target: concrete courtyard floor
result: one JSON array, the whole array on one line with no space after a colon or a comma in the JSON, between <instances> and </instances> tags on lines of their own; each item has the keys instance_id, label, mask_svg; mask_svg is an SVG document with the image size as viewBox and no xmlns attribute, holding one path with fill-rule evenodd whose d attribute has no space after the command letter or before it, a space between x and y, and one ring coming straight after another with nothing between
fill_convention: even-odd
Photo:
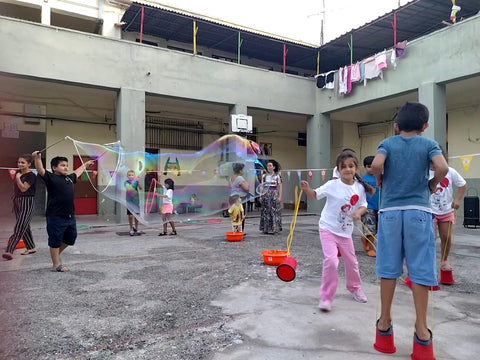
<instances>
[{"instance_id":1,"label":"concrete courtyard floor","mask_svg":"<svg viewBox=\"0 0 480 360\"><path fill-rule=\"evenodd\" d=\"M78 216L77 221L80 230L76 245L65 250L61 260L72 269L67 273L52 273L44 219L35 217L32 226L38 252L32 255L21 256L18 249L11 261L0 260L0 359L7 359L268 359L409 359L412 349L414 316L411 292L399 279L395 295L393 312L396 353L391 355L378 353L372 348L375 337L375 322L379 312L378 286L374 268L375 260L366 256L356 233L354 239L364 290L369 300L364 304L356 303L346 289L342 261L339 267L340 282L331 313L323 313L317 310L322 260L317 228L318 216L302 213L298 216L291 252L298 262L295 280L289 283L281 281L276 275L276 268L263 263L261 251L267 249L286 249L286 240L292 213L285 210L283 217L284 231L278 236L260 234L258 213L252 213L247 219L246 237L240 242L226 242L225 232L231 230L229 221L220 217L212 224L177 224L178 236L159 237L157 229L142 229L144 233L136 238L125 235L129 227L95 216ZM429 322L434 334L434 350L437 360L476 359L480 351L480 229L466 229L459 225L455 227L451 259L456 283L431 293L430 301ZM2 219L0 241L6 242L13 228L13 219Z\"/></svg>"}]
</instances>

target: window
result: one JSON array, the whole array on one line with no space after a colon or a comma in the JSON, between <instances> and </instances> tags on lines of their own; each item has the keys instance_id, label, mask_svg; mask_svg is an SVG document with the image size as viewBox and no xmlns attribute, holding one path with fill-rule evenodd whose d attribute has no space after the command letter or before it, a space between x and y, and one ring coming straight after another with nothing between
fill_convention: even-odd
<instances>
[{"instance_id":1,"label":"window","mask_svg":"<svg viewBox=\"0 0 480 360\"><path fill-rule=\"evenodd\" d=\"M156 149L164 148L167 149L173 149L192 150L197 151L203 149L203 138L204 128L202 123L193 121L173 119L169 119L161 117L151 116L146 116L146 147Z\"/></svg>"},{"instance_id":2,"label":"window","mask_svg":"<svg viewBox=\"0 0 480 360\"><path fill-rule=\"evenodd\" d=\"M307 144L307 142L306 133L300 133L299 131L297 138L297 145L300 146L306 146Z\"/></svg>"}]
</instances>

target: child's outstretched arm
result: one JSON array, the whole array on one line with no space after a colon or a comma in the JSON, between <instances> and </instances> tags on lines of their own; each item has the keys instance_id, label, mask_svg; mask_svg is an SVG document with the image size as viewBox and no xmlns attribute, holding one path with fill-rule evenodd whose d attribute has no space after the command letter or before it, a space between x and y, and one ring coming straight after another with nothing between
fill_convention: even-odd
<instances>
[{"instance_id":1,"label":"child's outstretched arm","mask_svg":"<svg viewBox=\"0 0 480 360\"><path fill-rule=\"evenodd\" d=\"M80 177L84 171L90 167L94 162L94 160L87 160L89 161L85 162L75 170L74 171L77 177Z\"/></svg>"},{"instance_id":2,"label":"child's outstretched arm","mask_svg":"<svg viewBox=\"0 0 480 360\"><path fill-rule=\"evenodd\" d=\"M300 188L309 198L316 199L316 193L310 186L307 181L303 180L302 180L300 184Z\"/></svg>"},{"instance_id":3,"label":"child's outstretched arm","mask_svg":"<svg viewBox=\"0 0 480 360\"><path fill-rule=\"evenodd\" d=\"M38 173L42 178L45 174L45 169L43 166L41 158L41 153L38 151L34 151L32 154L32 159L33 157L35 167L37 170Z\"/></svg>"}]
</instances>

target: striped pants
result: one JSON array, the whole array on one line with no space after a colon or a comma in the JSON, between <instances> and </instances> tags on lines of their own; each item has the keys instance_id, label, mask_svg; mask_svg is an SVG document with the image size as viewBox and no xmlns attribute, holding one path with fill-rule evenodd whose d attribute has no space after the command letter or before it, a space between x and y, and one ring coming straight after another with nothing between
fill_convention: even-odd
<instances>
[{"instance_id":1,"label":"striped pants","mask_svg":"<svg viewBox=\"0 0 480 360\"><path fill-rule=\"evenodd\" d=\"M14 208L14 212L16 217L16 222L13 235L9 239L7 247L7 252L13 254L14 251L20 240L23 238L27 250L35 248L35 244L33 240L32 233L30 227L30 223L33 216L34 208L34 197L28 196L22 197L15 197L13 201Z\"/></svg>"}]
</instances>

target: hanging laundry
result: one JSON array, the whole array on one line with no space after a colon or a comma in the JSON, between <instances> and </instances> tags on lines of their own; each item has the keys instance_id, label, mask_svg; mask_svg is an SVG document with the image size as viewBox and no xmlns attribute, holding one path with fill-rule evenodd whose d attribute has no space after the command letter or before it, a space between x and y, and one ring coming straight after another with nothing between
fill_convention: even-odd
<instances>
[{"instance_id":1,"label":"hanging laundry","mask_svg":"<svg viewBox=\"0 0 480 360\"><path fill-rule=\"evenodd\" d=\"M365 78L365 65L363 61L362 60L359 64L360 72L360 81L363 82Z\"/></svg>"},{"instance_id":2,"label":"hanging laundry","mask_svg":"<svg viewBox=\"0 0 480 360\"><path fill-rule=\"evenodd\" d=\"M351 66L351 82L356 82L361 81L360 67L360 63L358 62Z\"/></svg>"},{"instance_id":3,"label":"hanging laundry","mask_svg":"<svg viewBox=\"0 0 480 360\"><path fill-rule=\"evenodd\" d=\"M375 63L377 67L378 70L383 70L381 69L387 68L386 51L384 51L375 55Z\"/></svg>"},{"instance_id":4,"label":"hanging laundry","mask_svg":"<svg viewBox=\"0 0 480 360\"><path fill-rule=\"evenodd\" d=\"M326 89L334 89L334 72L336 71L329 71L329 72L321 74L319 74L315 76L316 80L316 84L317 88Z\"/></svg>"},{"instance_id":5,"label":"hanging laundry","mask_svg":"<svg viewBox=\"0 0 480 360\"><path fill-rule=\"evenodd\" d=\"M396 69L397 64L396 59L395 49L392 49L391 51L390 58L390 62L394 69Z\"/></svg>"},{"instance_id":6,"label":"hanging laundry","mask_svg":"<svg viewBox=\"0 0 480 360\"><path fill-rule=\"evenodd\" d=\"M339 76L339 94L341 95L345 95L347 92L347 67L345 66L346 67L341 67L338 72Z\"/></svg>"},{"instance_id":7,"label":"hanging laundry","mask_svg":"<svg viewBox=\"0 0 480 360\"><path fill-rule=\"evenodd\" d=\"M326 78L325 74L319 74L315 76L316 80L316 84L317 88L321 88L319 89L325 88L326 82Z\"/></svg>"},{"instance_id":8,"label":"hanging laundry","mask_svg":"<svg viewBox=\"0 0 480 360\"><path fill-rule=\"evenodd\" d=\"M326 73L326 83L325 88L328 89L334 89L334 79L335 71L333 70Z\"/></svg>"},{"instance_id":9,"label":"hanging laundry","mask_svg":"<svg viewBox=\"0 0 480 360\"><path fill-rule=\"evenodd\" d=\"M347 82L346 80L347 85L347 89L346 94L348 94L350 93L352 89L351 72L351 66L348 66L347 69Z\"/></svg>"},{"instance_id":10,"label":"hanging laundry","mask_svg":"<svg viewBox=\"0 0 480 360\"><path fill-rule=\"evenodd\" d=\"M365 70L364 86L366 86L367 80L379 77L383 79L383 74L382 70L379 70L375 61L375 57L371 57L369 58L364 60Z\"/></svg>"},{"instance_id":11,"label":"hanging laundry","mask_svg":"<svg viewBox=\"0 0 480 360\"><path fill-rule=\"evenodd\" d=\"M399 58L403 56L404 55L407 44L407 43L406 39L405 41L399 42L394 46L396 55L396 58Z\"/></svg>"}]
</instances>

